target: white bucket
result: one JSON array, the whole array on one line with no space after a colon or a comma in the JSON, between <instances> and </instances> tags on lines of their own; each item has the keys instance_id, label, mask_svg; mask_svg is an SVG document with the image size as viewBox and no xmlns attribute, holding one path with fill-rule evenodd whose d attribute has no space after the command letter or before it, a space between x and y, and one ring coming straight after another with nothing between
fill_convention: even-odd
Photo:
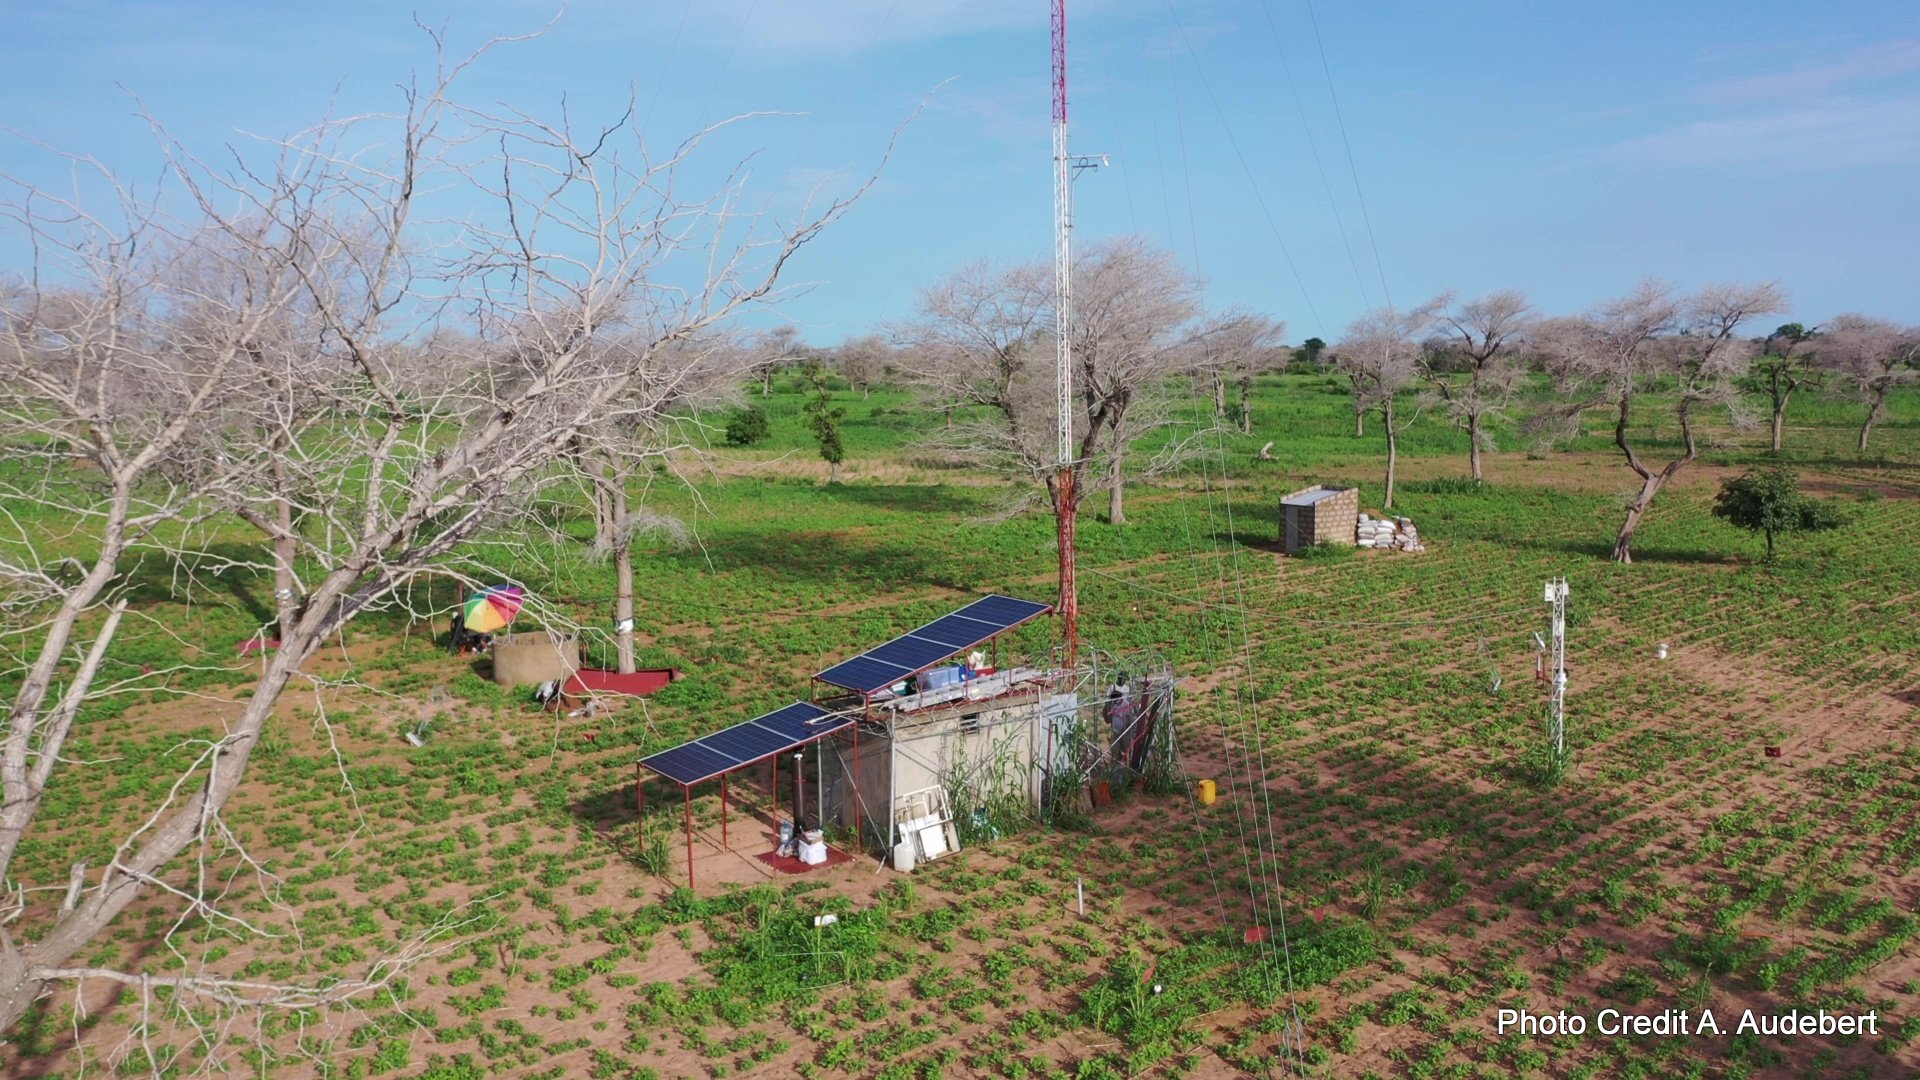
<instances>
[{"instance_id":1,"label":"white bucket","mask_svg":"<svg viewBox=\"0 0 1920 1080\"><path fill-rule=\"evenodd\" d=\"M896 844L893 850L892 863L894 869L899 872L906 873L911 872L915 865L914 841L910 838Z\"/></svg>"}]
</instances>

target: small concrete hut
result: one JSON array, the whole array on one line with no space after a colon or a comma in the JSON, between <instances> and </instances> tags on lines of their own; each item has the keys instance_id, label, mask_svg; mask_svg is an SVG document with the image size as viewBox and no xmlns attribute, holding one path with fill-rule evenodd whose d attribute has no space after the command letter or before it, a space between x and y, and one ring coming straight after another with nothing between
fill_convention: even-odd
<instances>
[{"instance_id":1,"label":"small concrete hut","mask_svg":"<svg viewBox=\"0 0 1920 1080\"><path fill-rule=\"evenodd\" d=\"M1299 490L1282 499L1280 505L1280 539L1283 552L1292 555L1305 548L1324 543L1354 546L1359 509L1359 489L1350 487L1335 487L1320 485Z\"/></svg>"}]
</instances>

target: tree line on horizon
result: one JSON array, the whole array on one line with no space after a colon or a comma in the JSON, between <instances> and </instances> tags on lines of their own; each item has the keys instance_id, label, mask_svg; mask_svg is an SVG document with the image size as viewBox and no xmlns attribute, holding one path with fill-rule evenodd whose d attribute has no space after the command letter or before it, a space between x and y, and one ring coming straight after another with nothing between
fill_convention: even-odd
<instances>
[{"instance_id":1,"label":"tree line on horizon","mask_svg":"<svg viewBox=\"0 0 1920 1080\"><path fill-rule=\"evenodd\" d=\"M1199 449L1204 432L1180 406L1192 391L1211 396L1213 422L1250 433L1252 379L1270 372L1332 373L1344 379L1352 397L1357 438L1374 418L1385 450L1384 506L1393 506L1400 436L1418 417L1435 411L1464 434L1468 478L1481 482L1494 426L1514 419L1532 436L1549 441L1577 430L1582 417L1598 411L1611 419L1615 446L1638 484L1615 539L1613 559L1630 563L1634 532L1661 490L1701 454L1701 425L1713 414L1742 429L1757 425L1745 395L1764 398L1772 452L1784 450L1788 411L1796 394L1815 390L1843 395L1864 407L1856 445L1863 455L1894 391L1920 378L1920 328L1847 313L1814 327L1791 322L1760 331L1787 303L1777 284L1713 285L1688 293L1653 279L1576 315L1545 316L1517 289L1464 300L1449 291L1413 308L1376 307L1351 321L1338 341L1283 345L1285 323L1247 310L1203 311L1199 279L1167 252L1131 236L1091 245L1075 266L1075 471L1106 486L1109 523L1124 523L1124 485L1171 469ZM922 289L913 316L827 350L809 350L790 325L756 338L753 365L764 396L780 366L803 356L829 366L863 396L881 381L912 389L948 422L921 441L960 460L1024 480L1009 512L1040 503L1057 508L1052 265L1036 261L1003 268L971 263ZM1655 462L1634 431L1652 413L1680 432L1679 452ZM1153 432L1171 433L1151 459L1135 463L1135 443ZM1551 390L1521 399L1530 382ZM1230 408L1227 389L1236 383L1240 402Z\"/></svg>"}]
</instances>

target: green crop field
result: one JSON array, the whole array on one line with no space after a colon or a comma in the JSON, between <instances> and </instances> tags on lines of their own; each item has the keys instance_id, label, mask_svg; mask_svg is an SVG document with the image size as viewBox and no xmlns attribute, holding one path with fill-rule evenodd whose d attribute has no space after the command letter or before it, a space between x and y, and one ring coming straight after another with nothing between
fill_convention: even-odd
<instances>
[{"instance_id":1,"label":"green crop field","mask_svg":"<svg viewBox=\"0 0 1920 1080\"><path fill-rule=\"evenodd\" d=\"M644 816L634 811L634 759L804 695L808 674L989 591L1053 599L1054 523L1039 514L995 521L1004 482L935 461L914 440L939 418L900 390L844 391L845 483L825 485L792 378L745 394L773 423L768 441L643 480L646 504L687 520L698 542L644 551L636 562L641 664L680 667L685 678L610 715L557 720L444 649L445 627L379 613L355 620L290 693L204 857L169 870L225 899L216 917L155 890L90 949L87 964L320 983L425 933L425 957L378 993L344 1005L232 1016L162 991L150 1011L125 987L90 979L43 999L3 1051L10 1076L175 1075L216 1059L235 1075L353 1077L1159 1077L1236 1075L1701 1077L1913 1075L1920 1048L1920 392L1895 397L1868 458L1852 452L1859 409L1845 402L1795 401L1785 459L1848 519L1841 530L1787 540L1769 565L1759 540L1709 515L1718 481L1764 459L1762 435L1724 428L1647 516L1628 567L1606 561L1629 480L1597 418L1571 446L1540 447L1503 425L1484 486L1463 485L1464 436L1429 416L1406 433L1396 511L1416 521L1429 550L1288 560L1277 553L1276 500L1305 483L1357 483L1368 509L1380 503L1384 449L1374 430L1355 438L1350 397L1326 377L1274 376L1256 386L1252 434L1219 436L1196 461L1129 492L1128 525L1104 525L1090 496L1080 532L1082 636L1105 651L1164 655L1182 679L1177 709L1184 775L1218 783L1218 802L1135 790L1073 825L1036 823L903 877L866 860L801 877L684 889L679 789L649 784ZM216 735L258 666L234 654L272 612L271 581L237 578L183 603L156 565L108 664L113 679L184 666L87 706L35 833L13 863L31 910L57 905L72 862L102 866ZM559 530L506 530L478 555L581 625L607 623L614 571L591 556L585 506L525 506ZM1502 1035L1497 1011L1711 1009L1724 1037ZM1568 775L1542 781L1545 693L1532 668L1544 580L1570 582ZM1733 1032L1742 1009L1877 1012L1877 1035L1780 1038ZM717 828L721 804L708 784L691 803L696 826ZM1044 650L1056 629L1047 620L1016 632L1015 649ZM762 831L736 806L731 822L745 851ZM70 524L21 516L18 528L50 538ZM400 734L431 716L433 738L415 749ZM1244 940L1256 923L1285 927L1263 944Z\"/></svg>"}]
</instances>

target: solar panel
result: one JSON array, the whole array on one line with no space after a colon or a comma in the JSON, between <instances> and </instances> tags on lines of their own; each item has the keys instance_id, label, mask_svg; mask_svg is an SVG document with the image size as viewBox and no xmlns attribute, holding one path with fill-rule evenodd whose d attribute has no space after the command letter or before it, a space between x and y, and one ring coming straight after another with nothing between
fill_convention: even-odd
<instances>
[{"instance_id":1,"label":"solar panel","mask_svg":"<svg viewBox=\"0 0 1920 1080\"><path fill-rule=\"evenodd\" d=\"M684 784L689 784L724 772L733 767L734 759L722 753L709 749L696 741L644 758L641 763L652 770Z\"/></svg>"},{"instance_id":2,"label":"solar panel","mask_svg":"<svg viewBox=\"0 0 1920 1080\"><path fill-rule=\"evenodd\" d=\"M836 714L807 702L795 702L780 709L642 759L642 765L683 785L690 785L799 746L829 734L853 723L853 718Z\"/></svg>"},{"instance_id":3,"label":"solar panel","mask_svg":"<svg viewBox=\"0 0 1920 1080\"><path fill-rule=\"evenodd\" d=\"M866 694L885 688L1051 610L1049 605L995 594L975 601L963 608L820 673L814 677L830 684Z\"/></svg>"},{"instance_id":4,"label":"solar panel","mask_svg":"<svg viewBox=\"0 0 1920 1080\"><path fill-rule=\"evenodd\" d=\"M911 671L943 660L955 653L955 646L910 635L888 642L864 654L867 658L904 667Z\"/></svg>"},{"instance_id":5,"label":"solar panel","mask_svg":"<svg viewBox=\"0 0 1920 1080\"><path fill-rule=\"evenodd\" d=\"M978 600L955 613L960 616L1010 628L1049 610L1048 605L1026 600L996 595L991 595Z\"/></svg>"},{"instance_id":6,"label":"solar panel","mask_svg":"<svg viewBox=\"0 0 1920 1080\"><path fill-rule=\"evenodd\" d=\"M958 651L1003 632L1002 627L955 615L949 615L912 631L911 636L951 646L954 651Z\"/></svg>"},{"instance_id":7,"label":"solar panel","mask_svg":"<svg viewBox=\"0 0 1920 1080\"><path fill-rule=\"evenodd\" d=\"M821 673L815 677L836 686L868 692L889 686L906 678L913 673L914 669L886 663L864 655L845 661Z\"/></svg>"},{"instance_id":8,"label":"solar panel","mask_svg":"<svg viewBox=\"0 0 1920 1080\"><path fill-rule=\"evenodd\" d=\"M796 702L749 722L757 727L771 731L788 740L789 744L809 740L819 736L823 727L832 730L844 725L843 718L816 705L805 702Z\"/></svg>"}]
</instances>

